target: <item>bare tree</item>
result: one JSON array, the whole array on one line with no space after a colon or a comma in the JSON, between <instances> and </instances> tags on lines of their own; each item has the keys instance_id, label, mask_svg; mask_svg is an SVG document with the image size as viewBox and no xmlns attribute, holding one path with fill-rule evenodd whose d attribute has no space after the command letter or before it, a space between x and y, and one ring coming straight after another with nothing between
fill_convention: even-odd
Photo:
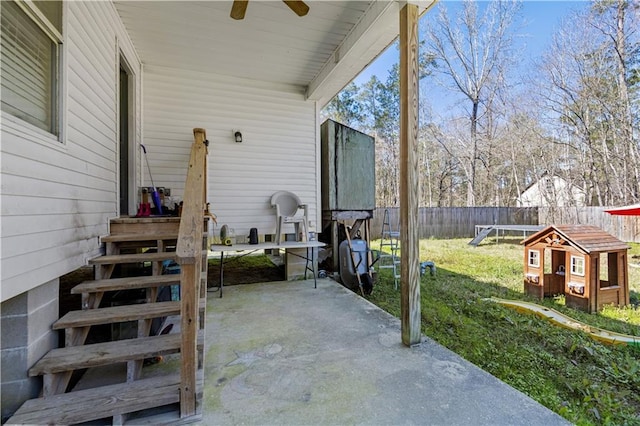
<instances>
[{"instance_id":1,"label":"bare tree","mask_svg":"<svg viewBox=\"0 0 640 426\"><path fill-rule=\"evenodd\" d=\"M441 3L439 16L434 26L429 29L429 48L433 51L438 65L436 71L445 76L448 82L448 86L465 97L471 104L468 113L468 133L459 141L467 146L468 157L463 161L467 184L467 206L473 206L476 202L477 180L478 167L484 161L478 139L480 122L485 116L495 92L504 87L506 73L513 57L510 53L513 45L512 30L520 9L520 3L515 1L496 0L485 4L485 11L480 16L477 2L465 0L462 11L455 21L449 19L446 8Z\"/></svg>"},{"instance_id":2,"label":"bare tree","mask_svg":"<svg viewBox=\"0 0 640 426\"><path fill-rule=\"evenodd\" d=\"M603 44L608 47L611 65L616 76L616 83L613 89L613 99L609 100L611 104L611 112L616 123L616 129L612 135L615 139L615 146L623 157L628 160L623 162L621 176L623 180L622 185L624 190L621 201L625 203L638 201L640 197L640 170L638 164L639 157L637 135L634 135L630 91L633 84L633 71L638 71L638 56L640 52L637 36L637 29L640 24L638 17L639 3L626 0L597 0L593 5L588 24L601 34L603 38Z\"/></svg>"},{"instance_id":3,"label":"bare tree","mask_svg":"<svg viewBox=\"0 0 640 426\"><path fill-rule=\"evenodd\" d=\"M561 136L560 141L572 150L574 165L574 174L579 174L589 202L596 205L612 205L637 201L639 197L640 182L638 178L638 145L637 134L632 127L634 121L628 68L637 66L637 57L634 64L625 52L627 43L635 44L632 28L624 19L626 7L624 0L606 3L595 3L592 9L584 13L575 13L555 36L553 44L541 63L538 93L542 102L540 107L551 112L547 125Z\"/></svg>"}]
</instances>

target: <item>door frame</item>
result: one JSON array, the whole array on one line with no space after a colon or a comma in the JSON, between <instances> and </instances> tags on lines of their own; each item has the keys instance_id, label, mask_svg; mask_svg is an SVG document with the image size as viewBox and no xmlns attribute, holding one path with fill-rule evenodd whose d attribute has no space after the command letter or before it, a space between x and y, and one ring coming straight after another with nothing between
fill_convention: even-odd
<instances>
[{"instance_id":1,"label":"door frame","mask_svg":"<svg viewBox=\"0 0 640 426\"><path fill-rule=\"evenodd\" d=\"M138 145L138 100L137 95L138 76L130 64L122 50L118 49L118 57L116 70L117 76L117 89L116 93L117 97L117 169L116 173L117 185L117 214L127 214L133 217L136 213L137 185L137 178L139 174L137 168L139 151L134 148ZM121 96L120 73L121 69L125 71L127 75L127 138L126 149L128 150L127 163L127 210L123 213L120 199L121 191L121 151L123 144L121 140Z\"/></svg>"}]
</instances>

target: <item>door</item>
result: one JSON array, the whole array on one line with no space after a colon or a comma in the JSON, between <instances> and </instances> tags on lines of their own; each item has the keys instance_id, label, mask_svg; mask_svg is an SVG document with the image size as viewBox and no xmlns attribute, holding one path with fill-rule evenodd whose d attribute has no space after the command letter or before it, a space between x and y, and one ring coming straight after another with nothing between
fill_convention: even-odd
<instances>
[{"instance_id":1,"label":"door","mask_svg":"<svg viewBox=\"0 0 640 426\"><path fill-rule=\"evenodd\" d=\"M130 189L131 155L130 130L130 114L133 110L132 105L131 93L130 74L127 69L123 64L124 62L121 57L120 63L119 78L119 211L120 215L125 216L131 214L131 202L130 197L133 193Z\"/></svg>"},{"instance_id":2,"label":"door","mask_svg":"<svg viewBox=\"0 0 640 426\"><path fill-rule=\"evenodd\" d=\"M564 294L565 290L566 279L567 253L563 250L555 250L551 249L552 261L551 267L552 275L551 285L549 291L549 295Z\"/></svg>"}]
</instances>

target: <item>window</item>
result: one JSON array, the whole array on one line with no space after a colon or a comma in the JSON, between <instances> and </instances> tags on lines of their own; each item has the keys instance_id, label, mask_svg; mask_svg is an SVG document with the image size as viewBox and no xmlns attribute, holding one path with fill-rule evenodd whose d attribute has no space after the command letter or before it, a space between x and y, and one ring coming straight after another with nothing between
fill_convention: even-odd
<instances>
[{"instance_id":1,"label":"window","mask_svg":"<svg viewBox=\"0 0 640 426\"><path fill-rule=\"evenodd\" d=\"M553 178L549 177L547 177L546 176L545 183L546 190L548 194L552 194L554 191L554 182Z\"/></svg>"},{"instance_id":2,"label":"window","mask_svg":"<svg viewBox=\"0 0 640 426\"><path fill-rule=\"evenodd\" d=\"M607 253L601 253L599 257L599 274L600 288L604 288L618 286L619 280L619 269L622 265L619 265L619 254L616 252L609 252Z\"/></svg>"},{"instance_id":3,"label":"window","mask_svg":"<svg viewBox=\"0 0 640 426\"><path fill-rule=\"evenodd\" d=\"M1 108L4 113L10 114L55 135L59 135L59 81L60 47L62 39L62 1L37 1L28 3L20 1L1 1L1 65L2 81L0 85Z\"/></svg>"},{"instance_id":4,"label":"window","mask_svg":"<svg viewBox=\"0 0 640 426\"><path fill-rule=\"evenodd\" d=\"M534 267L539 267L540 265L540 252L537 250L529 250L528 253L528 265Z\"/></svg>"},{"instance_id":5,"label":"window","mask_svg":"<svg viewBox=\"0 0 640 426\"><path fill-rule=\"evenodd\" d=\"M584 269L585 265L583 257L571 256L571 273L575 275L584 276Z\"/></svg>"}]
</instances>

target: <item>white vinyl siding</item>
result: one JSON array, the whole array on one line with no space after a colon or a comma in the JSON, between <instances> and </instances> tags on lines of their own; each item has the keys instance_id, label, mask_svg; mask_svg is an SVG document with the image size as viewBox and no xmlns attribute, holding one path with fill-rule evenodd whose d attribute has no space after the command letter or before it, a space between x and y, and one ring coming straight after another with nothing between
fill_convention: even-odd
<instances>
[{"instance_id":1,"label":"white vinyl siding","mask_svg":"<svg viewBox=\"0 0 640 426\"><path fill-rule=\"evenodd\" d=\"M65 136L63 144L52 144L50 139L8 114L2 113L2 187L1 191L2 301L38 286L85 265L88 259L99 254L99 236L107 234L109 218L117 216L118 86L118 60L121 49L140 79L140 63L111 2L64 2L65 89L64 94Z\"/></svg>"},{"instance_id":2,"label":"white vinyl siding","mask_svg":"<svg viewBox=\"0 0 640 426\"><path fill-rule=\"evenodd\" d=\"M275 212L270 206L270 197L275 191L286 190L296 193L310 208L310 219L317 230L318 168L316 137L317 131L315 102L305 100L301 89L295 86L276 85L206 73L160 67L146 66L144 81L144 138L148 153L152 176L156 185L172 188L172 196L182 198L190 147L193 141L192 129L198 127L205 128L210 142L208 161L208 200L211 204L211 211L218 217L218 229L223 223L234 229L237 235L248 235L249 228L256 227L261 235L275 232ZM243 137L243 143L234 143L233 130L241 130ZM145 165L146 184L151 185Z\"/></svg>"}]
</instances>

